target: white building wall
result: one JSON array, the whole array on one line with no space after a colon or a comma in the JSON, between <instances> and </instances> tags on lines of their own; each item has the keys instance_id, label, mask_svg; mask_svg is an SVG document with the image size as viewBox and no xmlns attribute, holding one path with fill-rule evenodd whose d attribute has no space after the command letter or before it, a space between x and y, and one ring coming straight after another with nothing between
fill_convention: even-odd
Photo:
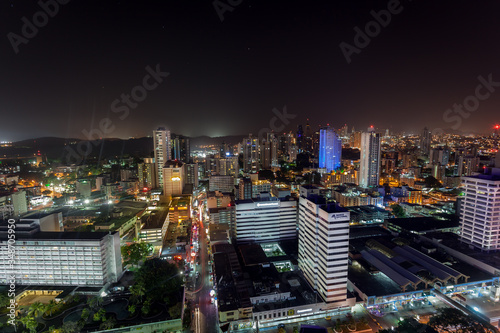
<instances>
[{"instance_id":1,"label":"white building wall","mask_svg":"<svg viewBox=\"0 0 500 333\"><path fill-rule=\"evenodd\" d=\"M491 180L472 177L463 177L464 188L465 196L461 207L460 218L461 240L471 244L476 247L487 251L500 249L500 180Z\"/></svg>"},{"instance_id":2,"label":"white building wall","mask_svg":"<svg viewBox=\"0 0 500 333\"><path fill-rule=\"evenodd\" d=\"M296 238L297 216L297 204L296 200L284 201L277 200L264 201L236 202L236 237L239 242L257 242L276 241Z\"/></svg>"},{"instance_id":3,"label":"white building wall","mask_svg":"<svg viewBox=\"0 0 500 333\"><path fill-rule=\"evenodd\" d=\"M344 212L330 213L324 210L322 205L318 205L302 196L299 201L299 267L303 272L306 279L311 285L325 301L327 303L332 303L343 302L347 300L347 276L348 260L349 228L350 212Z\"/></svg>"},{"instance_id":4,"label":"white building wall","mask_svg":"<svg viewBox=\"0 0 500 333\"><path fill-rule=\"evenodd\" d=\"M10 266L7 239L0 240L0 284L6 284L9 276L14 272L16 285L95 286L102 286L108 283L116 282L122 271L119 234L106 235L100 239L73 239L53 237L46 239L31 238L17 239L15 245L15 257L13 267Z\"/></svg>"}]
</instances>

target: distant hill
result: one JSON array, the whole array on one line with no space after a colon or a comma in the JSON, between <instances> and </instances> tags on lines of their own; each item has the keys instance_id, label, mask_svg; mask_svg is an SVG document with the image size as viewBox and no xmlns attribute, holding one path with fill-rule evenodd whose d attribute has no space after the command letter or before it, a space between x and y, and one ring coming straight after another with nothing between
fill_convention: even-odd
<instances>
[{"instance_id":1,"label":"distant hill","mask_svg":"<svg viewBox=\"0 0 500 333\"><path fill-rule=\"evenodd\" d=\"M91 141L76 139L49 137L39 138L15 142L9 147L0 147L0 156L4 158L25 158L33 156L39 152L50 160L64 164L67 159L68 155L77 155L91 159L132 156L143 157L150 157L153 151L153 142L152 138L137 138L124 140L115 138ZM84 154L89 146L89 154ZM73 162L77 158L73 156Z\"/></svg>"},{"instance_id":2,"label":"distant hill","mask_svg":"<svg viewBox=\"0 0 500 333\"><path fill-rule=\"evenodd\" d=\"M132 157L139 157L141 158L153 156L153 138L149 137L125 139L113 138L108 138L101 140L88 141L74 138L43 137L13 142L10 147L0 147L0 158L7 159L11 158L18 159L29 158L35 156L38 152L47 157L50 162L58 162L62 164L66 164L66 162L74 163L78 160L100 160L109 158ZM203 136L191 138L191 150L201 145L219 145L223 142L230 144L235 144L242 141L245 136L232 136L211 138L207 136ZM90 147L88 155L86 153L87 147Z\"/></svg>"},{"instance_id":3,"label":"distant hill","mask_svg":"<svg viewBox=\"0 0 500 333\"><path fill-rule=\"evenodd\" d=\"M248 135L232 135L234 136L214 137L202 136L191 138L191 146L194 147L202 145L211 145L209 144L219 145L223 143L223 142L227 144L236 144L243 141L242 140Z\"/></svg>"}]
</instances>

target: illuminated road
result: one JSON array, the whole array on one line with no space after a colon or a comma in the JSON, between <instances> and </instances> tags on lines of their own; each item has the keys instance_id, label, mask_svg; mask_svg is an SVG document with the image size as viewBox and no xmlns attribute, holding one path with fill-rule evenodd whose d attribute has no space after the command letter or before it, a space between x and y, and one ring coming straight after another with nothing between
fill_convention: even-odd
<instances>
[{"instance_id":1,"label":"illuminated road","mask_svg":"<svg viewBox=\"0 0 500 333\"><path fill-rule=\"evenodd\" d=\"M200 224L198 229L199 231L200 255L200 272L199 285L196 291L195 302L200 309L195 310L195 315L194 319L196 332L204 332L213 333L218 332L217 327L217 313L215 304L211 304L211 299L210 292L212 289L212 284L210 280L209 266L209 257L207 249L207 240L206 229L209 225L203 223L203 214L200 214L201 218Z\"/></svg>"}]
</instances>

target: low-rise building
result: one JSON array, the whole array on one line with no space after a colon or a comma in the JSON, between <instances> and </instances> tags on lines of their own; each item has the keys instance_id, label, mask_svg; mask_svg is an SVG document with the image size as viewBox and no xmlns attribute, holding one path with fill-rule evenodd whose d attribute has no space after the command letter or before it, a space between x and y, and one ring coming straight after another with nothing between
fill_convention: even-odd
<instances>
[{"instance_id":1,"label":"low-rise building","mask_svg":"<svg viewBox=\"0 0 500 333\"><path fill-rule=\"evenodd\" d=\"M70 286L103 286L118 281L122 273L119 233L97 232L80 233L66 232L45 232L41 231L22 233L17 233L14 263L10 263L9 252L8 233L0 230L0 284L7 284L11 274L15 275L16 285Z\"/></svg>"}]
</instances>

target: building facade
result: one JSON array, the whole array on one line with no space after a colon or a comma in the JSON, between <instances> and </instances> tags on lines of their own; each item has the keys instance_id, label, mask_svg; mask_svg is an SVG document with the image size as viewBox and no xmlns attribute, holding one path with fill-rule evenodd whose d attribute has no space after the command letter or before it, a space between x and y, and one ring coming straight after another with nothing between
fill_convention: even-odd
<instances>
[{"instance_id":1,"label":"building facade","mask_svg":"<svg viewBox=\"0 0 500 333\"><path fill-rule=\"evenodd\" d=\"M293 199L288 200L270 197L259 199L236 200L235 204L236 238L238 242L258 242L277 241L296 238L297 201Z\"/></svg>"},{"instance_id":2,"label":"building facade","mask_svg":"<svg viewBox=\"0 0 500 333\"><path fill-rule=\"evenodd\" d=\"M334 203L327 204L323 197L316 195L311 195L299 198L299 266L310 285L326 303L328 307L337 307L346 306L348 301L347 296L348 255L349 247L349 229L350 213L344 208Z\"/></svg>"},{"instance_id":3,"label":"building facade","mask_svg":"<svg viewBox=\"0 0 500 333\"><path fill-rule=\"evenodd\" d=\"M163 168L166 162L171 159L171 153L170 132L164 128L159 128L153 132L154 148L154 154L156 169L156 182L158 187L163 187Z\"/></svg>"},{"instance_id":4,"label":"building facade","mask_svg":"<svg viewBox=\"0 0 500 333\"><path fill-rule=\"evenodd\" d=\"M120 238L118 232L112 234L101 232L84 233L62 232L38 232L31 234L16 233L16 245L15 258L13 266L9 264L8 241L6 234L0 234L0 284L7 284L9 274L15 274L16 285L72 286L103 286L107 284L117 282L122 272L120 245Z\"/></svg>"},{"instance_id":5,"label":"building facade","mask_svg":"<svg viewBox=\"0 0 500 333\"><path fill-rule=\"evenodd\" d=\"M164 196L168 197L182 195L185 183L185 164L179 161L169 161L165 163L163 170L164 184L163 183Z\"/></svg>"},{"instance_id":6,"label":"building facade","mask_svg":"<svg viewBox=\"0 0 500 333\"><path fill-rule=\"evenodd\" d=\"M373 127L370 127L368 132L362 133L361 142L360 172L359 179L359 185L363 187L374 187L379 186L381 157L381 138L379 133L375 133Z\"/></svg>"},{"instance_id":7,"label":"building facade","mask_svg":"<svg viewBox=\"0 0 500 333\"><path fill-rule=\"evenodd\" d=\"M157 187L157 183L156 170L153 158L145 158L143 163L138 164L138 172L139 186L142 188L147 188L151 189Z\"/></svg>"},{"instance_id":8,"label":"building facade","mask_svg":"<svg viewBox=\"0 0 500 333\"><path fill-rule=\"evenodd\" d=\"M320 129L319 161L319 168L323 170L327 173L338 169L341 165L342 143L340 138L337 134L333 128L328 127Z\"/></svg>"},{"instance_id":9,"label":"building facade","mask_svg":"<svg viewBox=\"0 0 500 333\"><path fill-rule=\"evenodd\" d=\"M500 168L487 169L485 174L463 178L465 196L460 209L460 225L461 231L460 235L461 241L468 243L479 249L487 251L495 251L500 249Z\"/></svg>"}]
</instances>

